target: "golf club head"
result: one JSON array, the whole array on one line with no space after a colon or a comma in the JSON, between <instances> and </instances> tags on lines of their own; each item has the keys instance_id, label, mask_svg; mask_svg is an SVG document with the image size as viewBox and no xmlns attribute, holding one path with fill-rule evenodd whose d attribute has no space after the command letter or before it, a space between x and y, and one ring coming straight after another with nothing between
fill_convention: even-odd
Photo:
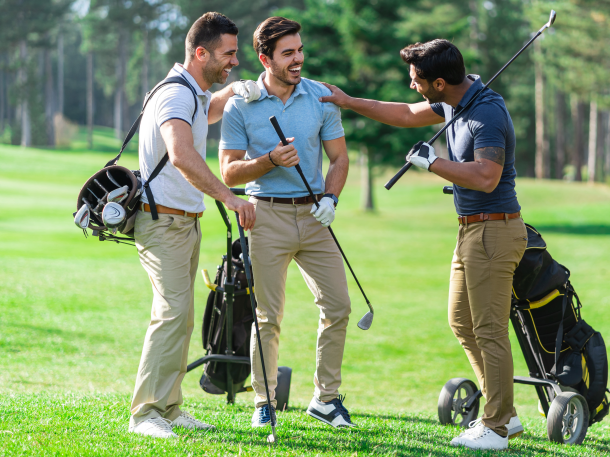
<instances>
[{"instance_id":1,"label":"golf club head","mask_svg":"<svg viewBox=\"0 0 610 457\"><path fill-rule=\"evenodd\" d=\"M74 221L76 226L84 230L88 227L90 218L90 211L88 205L82 205L75 215Z\"/></svg>"},{"instance_id":2,"label":"golf club head","mask_svg":"<svg viewBox=\"0 0 610 457\"><path fill-rule=\"evenodd\" d=\"M125 185L112 191L108 194L107 200L109 203L112 202L120 203L128 197L129 193L129 186Z\"/></svg>"},{"instance_id":3,"label":"golf club head","mask_svg":"<svg viewBox=\"0 0 610 457\"><path fill-rule=\"evenodd\" d=\"M551 10L551 11L548 23L547 24L548 27L552 26L555 21L556 17L556 12L553 10Z\"/></svg>"},{"instance_id":4,"label":"golf club head","mask_svg":"<svg viewBox=\"0 0 610 457\"><path fill-rule=\"evenodd\" d=\"M369 311L364 315L358 323L357 325L360 329L364 330L368 330L371 326L373 321L374 314Z\"/></svg>"},{"instance_id":5,"label":"golf club head","mask_svg":"<svg viewBox=\"0 0 610 457\"><path fill-rule=\"evenodd\" d=\"M102 215L102 219L105 226L109 229L114 230L114 233L116 233L116 228L118 228L125 218L126 213L123 207L119 204L115 202L111 202L105 205Z\"/></svg>"}]
</instances>

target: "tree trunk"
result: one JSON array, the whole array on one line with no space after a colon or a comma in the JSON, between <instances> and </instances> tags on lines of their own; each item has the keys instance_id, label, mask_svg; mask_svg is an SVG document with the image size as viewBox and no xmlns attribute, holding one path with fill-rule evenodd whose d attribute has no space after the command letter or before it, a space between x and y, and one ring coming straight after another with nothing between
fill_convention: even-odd
<instances>
[{"instance_id":1,"label":"tree trunk","mask_svg":"<svg viewBox=\"0 0 610 457\"><path fill-rule=\"evenodd\" d=\"M64 114L64 41L63 34L60 32L58 36L57 49L57 72L58 76L57 85L57 112L62 115Z\"/></svg>"},{"instance_id":2,"label":"tree trunk","mask_svg":"<svg viewBox=\"0 0 610 457\"><path fill-rule=\"evenodd\" d=\"M595 152L596 156L596 170L595 177L596 181L601 182L604 180L603 165L604 140L606 133L606 123L604 122L606 118L607 112L602 111L598 111L597 123L598 127L597 129L596 150Z\"/></svg>"},{"instance_id":3,"label":"tree trunk","mask_svg":"<svg viewBox=\"0 0 610 457\"><path fill-rule=\"evenodd\" d=\"M566 121L566 98L564 93L558 90L556 94L555 123L556 134L555 137L555 153L556 157L555 164L555 179L563 179L566 154L566 137L565 133Z\"/></svg>"},{"instance_id":4,"label":"tree trunk","mask_svg":"<svg viewBox=\"0 0 610 457\"><path fill-rule=\"evenodd\" d=\"M535 65L535 121L536 143L535 168L535 176L539 179L546 179L550 178L549 142L545 136L544 119L544 80L541 62L537 59ZM541 53L540 42L536 40L535 45L536 54L540 57Z\"/></svg>"},{"instance_id":5,"label":"tree trunk","mask_svg":"<svg viewBox=\"0 0 610 457\"><path fill-rule=\"evenodd\" d=\"M606 111L606 123L605 140L605 153L604 168L604 172L606 179L610 176L610 112Z\"/></svg>"},{"instance_id":6,"label":"tree trunk","mask_svg":"<svg viewBox=\"0 0 610 457\"><path fill-rule=\"evenodd\" d=\"M93 53L90 49L87 54L87 94L86 98L87 108L87 140L89 149L93 149L93 125L94 103L94 93L93 88L94 84L93 61Z\"/></svg>"},{"instance_id":7,"label":"tree trunk","mask_svg":"<svg viewBox=\"0 0 610 457\"><path fill-rule=\"evenodd\" d=\"M149 44L148 31L146 23L143 29L142 39L143 43L143 53L141 82L142 86L142 95L143 98L148 91L149 87L149 48L150 48Z\"/></svg>"},{"instance_id":8,"label":"tree trunk","mask_svg":"<svg viewBox=\"0 0 610 457\"><path fill-rule=\"evenodd\" d=\"M578 181L582 181L581 167L582 167L582 154L584 147L584 114L585 108L584 103L579 100L574 94L571 98L572 121L574 129L574 137L571 162L575 170L574 180Z\"/></svg>"},{"instance_id":9,"label":"tree trunk","mask_svg":"<svg viewBox=\"0 0 610 457\"><path fill-rule=\"evenodd\" d=\"M361 206L363 210L368 211L374 210L373 192L372 173L372 163L369 150L366 146L362 145L360 149L361 183Z\"/></svg>"},{"instance_id":10,"label":"tree trunk","mask_svg":"<svg viewBox=\"0 0 610 457\"><path fill-rule=\"evenodd\" d=\"M478 0L469 0L469 7L471 14L469 19L470 25L470 46L472 50L477 51L478 49L479 34L478 21Z\"/></svg>"},{"instance_id":11,"label":"tree trunk","mask_svg":"<svg viewBox=\"0 0 610 457\"><path fill-rule=\"evenodd\" d=\"M588 182L592 183L595 181L596 161L598 126L598 115L597 102L593 99L590 103L589 124L588 153L587 170L588 168Z\"/></svg>"},{"instance_id":12,"label":"tree trunk","mask_svg":"<svg viewBox=\"0 0 610 457\"><path fill-rule=\"evenodd\" d=\"M118 139L122 139L124 106L125 77L126 61L126 37L125 33L122 29L119 36L118 51L116 65L116 82L114 98L114 119L115 137Z\"/></svg>"},{"instance_id":13,"label":"tree trunk","mask_svg":"<svg viewBox=\"0 0 610 457\"><path fill-rule=\"evenodd\" d=\"M55 112L53 86L53 75L51 57L49 50L43 50L44 56L45 86L45 115L47 139L47 145L53 147L55 146L55 139L54 118Z\"/></svg>"},{"instance_id":14,"label":"tree trunk","mask_svg":"<svg viewBox=\"0 0 610 457\"><path fill-rule=\"evenodd\" d=\"M5 109L6 103L5 98L5 89L6 81L4 69L4 56L3 53L0 57L0 136L2 136L4 132L5 128L5 122L7 115Z\"/></svg>"},{"instance_id":15,"label":"tree trunk","mask_svg":"<svg viewBox=\"0 0 610 457\"><path fill-rule=\"evenodd\" d=\"M28 147L32 145L31 136L31 122L30 118L28 98L27 99L28 92L26 87L28 82L27 79L27 44L25 40L21 40L19 46L20 60L19 79L21 90L21 101L20 105L21 123L21 145Z\"/></svg>"}]
</instances>

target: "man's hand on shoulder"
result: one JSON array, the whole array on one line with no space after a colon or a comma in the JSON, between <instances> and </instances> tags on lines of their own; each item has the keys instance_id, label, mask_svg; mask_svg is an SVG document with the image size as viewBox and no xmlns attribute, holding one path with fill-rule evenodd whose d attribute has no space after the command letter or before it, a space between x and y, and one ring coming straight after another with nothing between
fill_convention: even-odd
<instances>
[{"instance_id":1,"label":"man's hand on shoulder","mask_svg":"<svg viewBox=\"0 0 610 457\"><path fill-rule=\"evenodd\" d=\"M341 108L348 109L348 104L351 97L337 87L333 85L324 82L320 82L331 91L331 95L319 97L319 101L323 103L327 103L328 102L333 103Z\"/></svg>"},{"instance_id":2,"label":"man's hand on shoulder","mask_svg":"<svg viewBox=\"0 0 610 457\"><path fill-rule=\"evenodd\" d=\"M232 83L232 89L235 94L240 96L244 98L245 102L248 103L257 100L261 97L261 92L259 87L255 81L249 80L240 80Z\"/></svg>"}]
</instances>

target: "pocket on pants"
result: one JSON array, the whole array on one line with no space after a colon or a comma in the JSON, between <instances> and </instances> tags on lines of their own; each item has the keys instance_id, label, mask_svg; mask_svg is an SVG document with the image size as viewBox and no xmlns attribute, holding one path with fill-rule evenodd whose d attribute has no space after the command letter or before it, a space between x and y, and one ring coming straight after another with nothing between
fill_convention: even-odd
<instances>
[{"instance_id":1,"label":"pocket on pants","mask_svg":"<svg viewBox=\"0 0 610 457\"><path fill-rule=\"evenodd\" d=\"M494 225L489 224L485 222L484 224L483 231L481 237L481 242L483 249L489 260L492 260L494 256L496 251L497 239L498 236L497 229Z\"/></svg>"}]
</instances>

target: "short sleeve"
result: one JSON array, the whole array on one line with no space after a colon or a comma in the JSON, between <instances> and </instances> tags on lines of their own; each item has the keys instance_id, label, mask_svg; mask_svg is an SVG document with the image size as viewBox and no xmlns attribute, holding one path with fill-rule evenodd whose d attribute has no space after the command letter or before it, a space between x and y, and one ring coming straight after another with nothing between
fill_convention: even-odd
<instances>
[{"instance_id":1,"label":"short sleeve","mask_svg":"<svg viewBox=\"0 0 610 457\"><path fill-rule=\"evenodd\" d=\"M444 118L445 118L445 112L442 103L434 103L430 104L432 110L438 115Z\"/></svg>"},{"instance_id":2,"label":"short sleeve","mask_svg":"<svg viewBox=\"0 0 610 457\"><path fill-rule=\"evenodd\" d=\"M195 100L190 89L179 85L171 85L162 89L158 96L156 107L156 121L159 126L172 119L180 119L192 126L192 120L195 110Z\"/></svg>"},{"instance_id":3,"label":"short sleeve","mask_svg":"<svg viewBox=\"0 0 610 457\"><path fill-rule=\"evenodd\" d=\"M508 120L506 114L502 108L494 104L486 104L478 105L470 117L469 123L474 141L474 150L486 147L498 147L506 149L508 129Z\"/></svg>"},{"instance_id":4,"label":"short sleeve","mask_svg":"<svg viewBox=\"0 0 610 457\"><path fill-rule=\"evenodd\" d=\"M222 120L221 133L221 139L219 145L219 149L224 150L247 150L249 142L243 117L234 99L230 99L228 103L225 106Z\"/></svg>"},{"instance_id":5,"label":"short sleeve","mask_svg":"<svg viewBox=\"0 0 610 457\"><path fill-rule=\"evenodd\" d=\"M335 139L345 136L341 120L340 108L332 103L322 103L323 109L323 124L321 130L321 140L326 141Z\"/></svg>"}]
</instances>

